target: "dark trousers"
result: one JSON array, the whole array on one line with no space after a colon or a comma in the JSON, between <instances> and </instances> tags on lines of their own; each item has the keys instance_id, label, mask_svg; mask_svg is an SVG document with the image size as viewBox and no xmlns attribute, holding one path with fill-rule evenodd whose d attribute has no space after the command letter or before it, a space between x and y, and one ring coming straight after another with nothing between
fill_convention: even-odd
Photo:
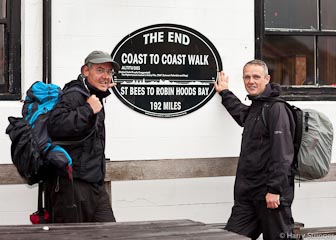
<instances>
[{"instance_id":1,"label":"dark trousers","mask_svg":"<svg viewBox=\"0 0 336 240\"><path fill-rule=\"evenodd\" d=\"M89 222L116 222L111 206L111 202L103 184L96 184L74 179L72 183L67 177L57 177L48 181L46 191L48 202L47 206L53 223L66 223Z\"/></svg>"},{"instance_id":2,"label":"dark trousers","mask_svg":"<svg viewBox=\"0 0 336 240\"><path fill-rule=\"evenodd\" d=\"M294 221L292 217L291 208L291 204L282 202L278 208L274 209L269 209L267 208L265 200L258 201L235 202L232 211L231 215L226 226L226 230L234 232L251 238L252 239L257 239L262 232L264 240L282 239L280 240L288 239L292 239L293 233L293 229Z\"/></svg>"}]
</instances>

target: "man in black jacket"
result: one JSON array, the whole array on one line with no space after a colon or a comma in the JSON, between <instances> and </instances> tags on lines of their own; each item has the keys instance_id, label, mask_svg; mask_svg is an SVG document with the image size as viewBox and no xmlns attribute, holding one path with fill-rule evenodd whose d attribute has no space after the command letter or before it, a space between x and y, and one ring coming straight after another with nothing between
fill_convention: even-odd
<instances>
[{"instance_id":1,"label":"man in black jacket","mask_svg":"<svg viewBox=\"0 0 336 240\"><path fill-rule=\"evenodd\" d=\"M119 70L119 64L112 60L111 56L107 53L100 51L93 51L87 57L81 69L81 73L77 79L66 84L64 88L65 92L49 116L48 129L50 135L54 141L74 141L74 144L64 146L71 157L73 162L73 182L67 176L62 174L57 171L50 177L47 183L48 203L52 221L56 223L79 222L114 222L115 220L109 197L104 187L104 180L106 167L105 162L105 114L102 100L110 94L109 88L116 86L112 81L112 77L114 72ZM73 88L80 89L76 91L70 91L67 95L67 90Z\"/></svg>"},{"instance_id":2,"label":"man in black jacket","mask_svg":"<svg viewBox=\"0 0 336 240\"><path fill-rule=\"evenodd\" d=\"M252 60L243 67L243 80L249 98L252 102L251 106L244 105L228 88L228 78L223 72L219 72L215 88L222 98L222 103L237 123L244 128L242 136L241 148L234 187L234 205L229 219L226 226L227 230L247 236L256 240L262 232L264 239L290 239L292 235L293 221L291 210L291 206L294 196L294 175L292 171L292 166L294 154L294 149L292 137L294 123L292 114L283 102L274 102L269 110L267 125L262 120L262 108L265 103L280 94L280 85L270 82L267 65L262 60Z\"/></svg>"}]
</instances>

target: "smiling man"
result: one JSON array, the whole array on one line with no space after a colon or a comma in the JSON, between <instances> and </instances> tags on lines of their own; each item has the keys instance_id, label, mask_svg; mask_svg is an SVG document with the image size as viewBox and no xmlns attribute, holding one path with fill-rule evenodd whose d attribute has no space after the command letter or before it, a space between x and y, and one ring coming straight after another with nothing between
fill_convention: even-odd
<instances>
[{"instance_id":1,"label":"smiling man","mask_svg":"<svg viewBox=\"0 0 336 240\"><path fill-rule=\"evenodd\" d=\"M249 98L253 103L249 106L243 104L228 88L228 78L223 72L219 72L215 88L222 98L222 103L237 123L244 128L242 136L241 149L236 175L234 190L234 205L229 219L226 226L227 230L255 239L262 233L265 240L274 239L291 239L294 220L292 219L291 206L294 196L294 174L292 166L294 155L294 149L292 137L294 123L292 114L283 102L274 102L269 109L269 119L266 119L268 123L266 127L262 119L262 108L275 97L280 96L280 85L270 82L267 65L262 60L253 60L245 64L243 71L243 80Z\"/></svg>"},{"instance_id":2,"label":"smiling man","mask_svg":"<svg viewBox=\"0 0 336 240\"><path fill-rule=\"evenodd\" d=\"M81 73L77 79L66 84L64 88L64 93L59 101L50 115L48 125L48 130L50 135L54 141L63 141L65 142L74 141L74 144L64 145L64 147L72 158L73 164L73 181L67 176L55 169L49 177L47 184L47 206L53 223L88 222L114 222L115 218L111 207L111 203L108 195L104 187L105 167L105 114L102 100L111 94L108 89L116 85L112 81L113 73L120 69L119 64L113 60L109 54L101 51L93 51L87 56L81 69Z\"/></svg>"}]
</instances>

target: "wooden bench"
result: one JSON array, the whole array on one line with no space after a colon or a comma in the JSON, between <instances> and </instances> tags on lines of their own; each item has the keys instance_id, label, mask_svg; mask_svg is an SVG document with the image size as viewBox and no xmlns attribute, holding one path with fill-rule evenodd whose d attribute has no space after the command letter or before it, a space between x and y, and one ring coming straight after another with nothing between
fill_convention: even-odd
<instances>
[{"instance_id":1,"label":"wooden bench","mask_svg":"<svg viewBox=\"0 0 336 240\"><path fill-rule=\"evenodd\" d=\"M126 240L130 239L134 240L138 239L145 240L192 240L247 240L249 238L211 226L209 226L203 223L189 220L166 220L162 221L146 221L132 222L110 223L89 223L67 224L34 225L12 226L0 226L0 231L1 239L12 240L22 240L41 239L56 240L60 239L65 240L89 240L94 239L98 240L109 239L113 240L116 239L122 239Z\"/></svg>"}]
</instances>

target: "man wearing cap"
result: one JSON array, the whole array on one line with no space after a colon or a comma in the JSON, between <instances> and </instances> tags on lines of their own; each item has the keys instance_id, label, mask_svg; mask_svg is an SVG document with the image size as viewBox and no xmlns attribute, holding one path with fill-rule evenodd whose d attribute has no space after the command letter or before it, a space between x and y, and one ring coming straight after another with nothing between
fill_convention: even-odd
<instances>
[{"instance_id":1,"label":"man wearing cap","mask_svg":"<svg viewBox=\"0 0 336 240\"><path fill-rule=\"evenodd\" d=\"M81 73L76 80L72 80L63 87L65 92L49 116L48 130L53 141L74 141L74 144L66 145L62 146L67 150L73 161L73 182L64 174L54 171L47 182L47 207L51 216L51 221L55 223L86 222L114 222L115 218L111 207L111 203L108 195L104 187L104 180L106 168L105 161L105 114L103 104L103 99L110 95L109 89L116 84L111 82L113 74L120 69L119 64L113 60L109 54L102 51L93 51L87 56L81 69ZM71 88L78 89L75 91L70 91L66 93Z\"/></svg>"}]
</instances>

